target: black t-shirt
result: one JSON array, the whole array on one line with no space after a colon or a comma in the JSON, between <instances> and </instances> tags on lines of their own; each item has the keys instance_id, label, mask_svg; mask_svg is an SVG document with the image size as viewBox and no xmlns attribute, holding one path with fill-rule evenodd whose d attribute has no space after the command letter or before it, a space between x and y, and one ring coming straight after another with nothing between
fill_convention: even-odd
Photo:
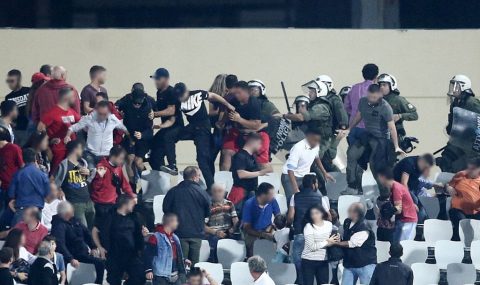
<instances>
[{"instance_id":1,"label":"black t-shirt","mask_svg":"<svg viewBox=\"0 0 480 285\"><path fill-rule=\"evenodd\" d=\"M81 164L75 166L72 162L68 161L67 172L64 180L61 186L62 189L65 194L66 200L72 203L82 203L89 202L90 198L87 181L87 177L79 173L79 171L82 166Z\"/></svg>"},{"instance_id":2,"label":"black t-shirt","mask_svg":"<svg viewBox=\"0 0 480 285\"><path fill-rule=\"evenodd\" d=\"M210 122L206 107L203 101L208 99L209 95L208 91L199 90L194 91L190 91L189 96L187 100L181 103L181 110L186 116L189 123L196 126L202 126L210 128Z\"/></svg>"},{"instance_id":3,"label":"black t-shirt","mask_svg":"<svg viewBox=\"0 0 480 285\"><path fill-rule=\"evenodd\" d=\"M234 99L232 103L232 104L235 108L236 112L238 112L243 119L250 120L261 120L262 118L261 106L260 101L255 97L250 95L249 100L246 104L242 105L238 100ZM238 124L237 125L238 129L244 128Z\"/></svg>"},{"instance_id":4,"label":"black t-shirt","mask_svg":"<svg viewBox=\"0 0 480 285\"><path fill-rule=\"evenodd\" d=\"M248 191L256 191L258 184L258 178L240 179L237 172L239 170L243 170L251 172L259 171L260 169L255 156L250 154L245 149L241 149L233 156L232 161L231 169L234 182L234 186L241 187Z\"/></svg>"},{"instance_id":5,"label":"black t-shirt","mask_svg":"<svg viewBox=\"0 0 480 285\"><path fill-rule=\"evenodd\" d=\"M168 86L168 88L163 91L158 90L156 94L156 99L157 107L158 111L162 111L166 109L167 107L171 105L175 105L175 122L173 126L171 127L178 126L182 126L184 125L183 118L182 114L180 110L180 102L175 96L173 93L173 88L172 86ZM167 120L171 118L173 116L161 116L162 122Z\"/></svg>"},{"instance_id":6,"label":"black t-shirt","mask_svg":"<svg viewBox=\"0 0 480 285\"><path fill-rule=\"evenodd\" d=\"M422 174L418 168L417 164L418 156L412 156L401 159L395 166L394 169L394 178L396 181L401 183L401 178L403 173L409 174L408 187L410 191L414 191L421 190L417 188L419 184L419 179Z\"/></svg>"},{"instance_id":7,"label":"black t-shirt","mask_svg":"<svg viewBox=\"0 0 480 285\"><path fill-rule=\"evenodd\" d=\"M9 268L0 268L0 280L2 280L2 283L0 284L9 285L13 285L15 284L12 276L10 273L10 272Z\"/></svg>"},{"instance_id":8,"label":"black t-shirt","mask_svg":"<svg viewBox=\"0 0 480 285\"><path fill-rule=\"evenodd\" d=\"M7 95L6 94L5 100L11 100L15 102L17 107L18 107L19 113L18 117L16 121L16 125L15 129L20 130L26 130L28 125L28 121L27 104L30 88L26 87L22 87L22 88L16 91L13 91Z\"/></svg>"},{"instance_id":9,"label":"black t-shirt","mask_svg":"<svg viewBox=\"0 0 480 285\"><path fill-rule=\"evenodd\" d=\"M107 225L107 228L103 227L103 230L109 229L109 232L103 233L109 236L110 242L109 246L108 251L116 256L121 255L127 255L136 251L136 235L141 235L140 228L139 230L140 225L135 221L132 214L126 215L122 215L118 214L118 212L114 210L104 223L106 223L101 226Z\"/></svg>"}]
</instances>

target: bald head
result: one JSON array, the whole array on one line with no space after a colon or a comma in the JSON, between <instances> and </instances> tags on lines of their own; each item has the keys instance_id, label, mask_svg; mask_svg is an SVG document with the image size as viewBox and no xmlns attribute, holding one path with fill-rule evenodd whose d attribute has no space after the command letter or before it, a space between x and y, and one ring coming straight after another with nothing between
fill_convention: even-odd
<instances>
[{"instance_id":1,"label":"bald head","mask_svg":"<svg viewBox=\"0 0 480 285\"><path fill-rule=\"evenodd\" d=\"M66 76L67 72L65 68L62 66L54 66L52 72L52 79L61 80L66 80Z\"/></svg>"},{"instance_id":2,"label":"bald head","mask_svg":"<svg viewBox=\"0 0 480 285\"><path fill-rule=\"evenodd\" d=\"M365 209L364 205L360 202L356 202L352 204L351 204L348 209L348 217L354 222L355 222L364 218L365 214Z\"/></svg>"}]
</instances>

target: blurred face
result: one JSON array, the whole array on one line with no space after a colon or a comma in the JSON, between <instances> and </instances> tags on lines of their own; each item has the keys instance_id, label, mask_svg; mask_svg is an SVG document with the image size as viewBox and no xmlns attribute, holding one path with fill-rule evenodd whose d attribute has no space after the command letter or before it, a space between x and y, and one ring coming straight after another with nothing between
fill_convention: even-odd
<instances>
[{"instance_id":1,"label":"blurred face","mask_svg":"<svg viewBox=\"0 0 480 285\"><path fill-rule=\"evenodd\" d=\"M368 92L367 96L368 102L374 104L379 102L382 97L383 96L381 92Z\"/></svg>"},{"instance_id":2,"label":"blurred face","mask_svg":"<svg viewBox=\"0 0 480 285\"><path fill-rule=\"evenodd\" d=\"M168 224L168 226L172 231L176 231L178 227L178 218L171 218Z\"/></svg>"},{"instance_id":3,"label":"blurred face","mask_svg":"<svg viewBox=\"0 0 480 285\"><path fill-rule=\"evenodd\" d=\"M270 202L273 201L274 197L274 190L272 189L270 189L268 193L260 196L260 200L264 203L265 203L265 204Z\"/></svg>"},{"instance_id":4,"label":"blurred face","mask_svg":"<svg viewBox=\"0 0 480 285\"><path fill-rule=\"evenodd\" d=\"M96 108L97 114L97 119L100 121L105 121L108 117L110 114L109 108L107 107L98 107L100 108Z\"/></svg>"},{"instance_id":5,"label":"blurred face","mask_svg":"<svg viewBox=\"0 0 480 285\"><path fill-rule=\"evenodd\" d=\"M322 212L317 209L312 209L310 212L310 216L314 224L319 223L322 221L323 221L323 216Z\"/></svg>"},{"instance_id":6,"label":"blurred face","mask_svg":"<svg viewBox=\"0 0 480 285\"><path fill-rule=\"evenodd\" d=\"M250 145L251 145L253 152L259 152L262 147L262 140L252 140Z\"/></svg>"},{"instance_id":7,"label":"blurred face","mask_svg":"<svg viewBox=\"0 0 480 285\"><path fill-rule=\"evenodd\" d=\"M241 102L244 103L248 102L249 97L250 95L248 91L241 88L233 88L232 91L235 95L236 99Z\"/></svg>"},{"instance_id":8,"label":"blurred face","mask_svg":"<svg viewBox=\"0 0 480 285\"><path fill-rule=\"evenodd\" d=\"M131 199L126 206L126 209L127 213L132 213L134 209L135 205L135 200L133 199Z\"/></svg>"},{"instance_id":9,"label":"blurred face","mask_svg":"<svg viewBox=\"0 0 480 285\"><path fill-rule=\"evenodd\" d=\"M308 143L312 149L320 145L321 138L320 135L313 134L309 134L306 138Z\"/></svg>"},{"instance_id":10,"label":"blurred face","mask_svg":"<svg viewBox=\"0 0 480 285\"><path fill-rule=\"evenodd\" d=\"M99 84L105 84L107 78L107 74L106 71L103 71L99 72L96 76L96 78Z\"/></svg>"},{"instance_id":11,"label":"blurred face","mask_svg":"<svg viewBox=\"0 0 480 285\"><path fill-rule=\"evenodd\" d=\"M79 145L74 151L73 153L79 158L81 158L83 154L83 146L81 145Z\"/></svg>"},{"instance_id":12,"label":"blurred face","mask_svg":"<svg viewBox=\"0 0 480 285\"><path fill-rule=\"evenodd\" d=\"M384 95L384 96L389 94L390 92L390 84L386 82L381 82L380 84L379 82L380 88L381 93Z\"/></svg>"},{"instance_id":13,"label":"blurred face","mask_svg":"<svg viewBox=\"0 0 480 285\"><path fill-rule=\"evenodd\" d=\"M476 167L475 165L469 164L468 165L466 171L467 171L467 175L471 178L478 178L480 175L480 167Z\"/></svg>"},{"instance_id":14,"label":"blurred face","mask_svg":"<svg viewBox=\"0 0 480 285\"><path fill-rule=\"evenodd\" d=\"M159 78L154 80L156 88L158 89L162 89L169 85L169 78L165 77L161 77Z\"/></svg>"},{"instance_id":15,"label":"blurred face","mask_svg":"<svg viewBox=\"0 0 480 285\"><path fill-rule=\"evenodd\" d=\"M261 95L260 89L257 87L250 87L249 92L251 96L253 96L257 97Z\"/></svg>"},{"instance_id":16,"label":"blurred face","mask_svg":"<svg viewBox=\"0 0 480 285\"><path fill-rule=\"evenodd\" d=\"M180 101L183 102L187 101L189 97L189 90L186 90L180 97Z\"/></svg>"},{"instance_id":17,"label":"blurred face","mask_svg":"<svg viewBox=\"0 0 480 285\"><path fill-rule=\"evenodd\" d=\"M424 159L419 159L418 162L418 167L420 171L424 176L426 173L428 178L429 174L431 167Z\"/></svg>"},{"instance_id":18,"label":"blurred face","mask_svg":"<svg viewBox=\"0 0 480 285\"><path fill-rule=\"evenodd\" d=\"M65 102L71 105L73 105L75 102L73 94L73 92L68 92L68 94L64 95L63 99L62 97L62 102Z\"/></svg>"},{"instance_id":19,"label":"blurred face","mask_svg":"<svg viewBox=\"0 0 480 285\"><path fill-rule=\"evenodd\" d=\"M188 284L191 285L202 285L203 277L202 275L197 275L199 276L190 276L188 279Z\"/></svg>"},{"instance_id":20,"label":"blurred face","mask_svg":"<svg viewBox=\"0 0 480 285\"><path fill-rule=\"evenodd\" d=\"M217 202L219 202L223 200L225 196L225 191L222 187L218 186L215 187L211 189L213 190L211 191L212 195L212 199Z\"/></svg>"},{"instance_id":21,"label":"blurred face","mask_svg":"<svg viewBox=\"0 0 480 285\"><path fill-rule=\"evenodd\" d=\"M121 166L125 163L126 155L125 153L121 153L121 154L115 157L111 157L110 161L116 166Z\"/></svg>"},{"instance_id":22,"label":"blurred face","mask_svg":"<svg viewBox=\"0 0 480 285\"><path fill-rule=\"evenodd\" d=\"M12 119L16 119L18 116L18 108L16 105L13 109L13 110L10 115Z\"/></svg>"},{"instance_id":23,"label":"blurred face","mask_svg":"<svg viewBox=\"0 0 480 285\"><path fill-rule=\"evenodd\" d=\"M355 206L353 205L351 205L348 209L348 216L351 220L355 221L358 220L357 214L355 210Z\"/></svg>"},{"instance_id":24,"label":"blurred face","mask_svg":"<svg viewBox=\"0 0 480 285\"><path fill-rule=\"evenodd\" d=\"M6 82L10 90L13 90L11 91L18 89L18 88L20 85L20 77L16 76L7 76Z\"/></svg>"}]
</instances>

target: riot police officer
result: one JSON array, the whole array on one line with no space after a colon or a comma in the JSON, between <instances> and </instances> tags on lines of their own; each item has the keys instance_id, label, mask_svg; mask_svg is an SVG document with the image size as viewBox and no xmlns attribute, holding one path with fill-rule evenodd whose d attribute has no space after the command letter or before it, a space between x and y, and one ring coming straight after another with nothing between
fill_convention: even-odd
<instances>
[{"instance_id":1,"label":"riot police officer","mask_svg":"<svg viewBox=\"0 0 480 285\"><path fill-rule=\"evenodd\" d=\"M392 108L393 112L393 117L397 131L399 144L402 145L403 138L407 135L403 125L403 121L414 121L418 120L418 114L416 109L414 105L407 101L404 97L400 95L400 91L398 89L398 82L393 75L384 73L378 77L378 83L384 99L389 103Z\"/></svg>"},{"instance_id":2,"label":"riot police officer","mask_svg":"<svg viewBox=\"0 0 480 285\"><path fill-rule=\"evenodd\" d=\"M455 75L450 81L449 90L447 94L451 99L450 110L448 117L448 124L446 128L447 135L450 135L453 123L453 109L457 107L480 114L480 101L475 96L471 88L471 81L466 75ZM450 140L443 150L441 157L437 158L436 162L443 172L456 172L466 169L466 162L467 158L479 154L472 149L453 144Z\"/></svg>"}]
</instances>

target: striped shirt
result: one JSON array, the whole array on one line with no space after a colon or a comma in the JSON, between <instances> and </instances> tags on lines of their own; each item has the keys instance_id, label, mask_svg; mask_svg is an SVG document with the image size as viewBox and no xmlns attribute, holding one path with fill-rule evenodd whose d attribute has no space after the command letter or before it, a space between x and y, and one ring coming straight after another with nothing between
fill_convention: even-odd
<instances>
[{"instance_id":1,"label":"striped shirt","mask_svg":"<svg viewBox=\"0 0 480 285\"><path fill-rule=\"evenodd\" d=\"M332 232L333 226L331 222L327 221L323 221L323 225L321 226L313 225L309 223L305 226L304 230L305 246L301 257L308 260L321 261L327 260L326 246L328 245L327 240L330 236Z\"/></svg>"}]
</instances>

